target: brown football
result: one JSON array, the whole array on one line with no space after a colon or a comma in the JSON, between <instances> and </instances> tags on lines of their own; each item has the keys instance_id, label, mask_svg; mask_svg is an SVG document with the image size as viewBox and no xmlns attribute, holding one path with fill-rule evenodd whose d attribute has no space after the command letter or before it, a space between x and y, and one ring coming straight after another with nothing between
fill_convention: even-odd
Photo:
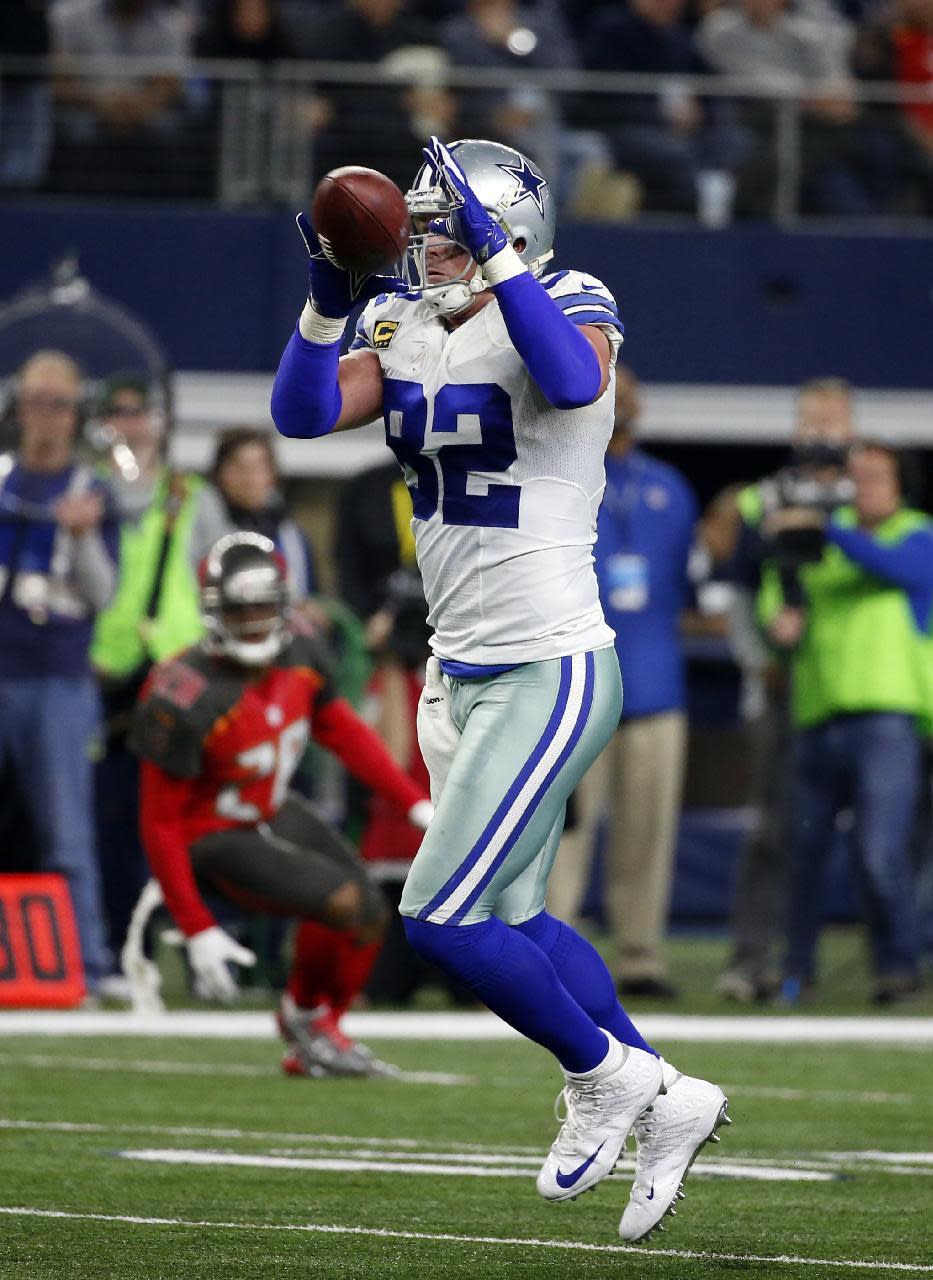
<instances>
[{"instance_id":1,"label":"brown football","mask_svg":"<svg viewBox=\"0 0 933 1280\"><path fill-rule=\"evenodd\" d=\"M410 217L402 192L389 178L376 170L359 166L346 166L330 171L320 180L314 193L311 209L311 220L325 250L342 268L361 273L377 273L391 268L404 255L410 232Z\"/></svg>"}]
</instances>

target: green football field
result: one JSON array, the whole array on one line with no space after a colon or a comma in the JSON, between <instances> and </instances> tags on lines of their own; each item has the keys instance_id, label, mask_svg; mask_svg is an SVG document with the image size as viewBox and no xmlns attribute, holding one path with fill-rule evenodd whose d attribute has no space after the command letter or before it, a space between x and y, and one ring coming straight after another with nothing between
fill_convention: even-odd
<instances>
[{"instance_id":1,"label":"green football field","mask_svg":"<svg viewBox=\"0 0 933 1280\"><path fill-rule=\"evenodd\" d=\"M274 1038L246 1040L4 1035L0 1020L0 1276L28 1280L56 1277L167 1280L227 1280L231 1277L555 1277L846 1277L933 1274L933 1071L929 1044L874 1045L867 1025L864 1044L660 1043L659 1048L681 1068L716 1079L729 1090L734 1126L696 1164L678 1215L648 1247L622 1247L616 1228L628 1191L631 1162L578 1202L553 1207L536 1198L533 1177L556 1128L551 1111L559 1080L547 1054L517 1041L370 1041L409 1075L386 1081L304 1081L280 1077Z\"/></svg>"}]
</instances>

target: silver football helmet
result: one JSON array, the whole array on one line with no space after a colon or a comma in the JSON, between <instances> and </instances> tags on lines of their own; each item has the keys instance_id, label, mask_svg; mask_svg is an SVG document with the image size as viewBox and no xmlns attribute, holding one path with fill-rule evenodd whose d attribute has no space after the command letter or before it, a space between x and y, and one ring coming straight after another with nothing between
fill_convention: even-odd
<instances>
[{"instance_id":1,"label":"silver football helmet","mask_svg":"<svg viewBox=\"0 0 933 1280\"><path fill-rule=\"evenodd\" d=\"M536 277L541 274L552 256L556 222L556 206L550 187L541 170L523 154L508 146L487 140L467 139L448 144L471 188L513 244L520 239L525 242L518 255ZM448 216L456 206L445 189L438 184L428 163L422 166L405 198L413 221L406 268L409 282L440 314L454 314L468 306L474 295L487 287L480 266L469 280L470 264L452 280L430 285L427 267L428 223Z\"/></svg>"},{"instance_id":2,"label":"silver football helmet","mask_svg":"<svg viewBox=\"0 0 933 1280\"><path fill-rule=\"evenodd\" d=\"M231 659L242 666L264 667L276 659L288 641L289 600L284 561L270 539L252 531L238 531L222 536L211 548L201 566L201 611L206 633L204 644L209 653Z\"/></svg>"}]
</instances>

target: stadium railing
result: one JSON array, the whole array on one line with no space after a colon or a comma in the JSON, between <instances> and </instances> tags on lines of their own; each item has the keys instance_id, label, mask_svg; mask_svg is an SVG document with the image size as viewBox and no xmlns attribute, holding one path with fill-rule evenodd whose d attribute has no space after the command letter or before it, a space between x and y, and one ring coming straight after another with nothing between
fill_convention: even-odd
<instances>
[{"instance_id":1,"label":"stadium railing","mask_svg":"<svg viewBox=\"0 0 933 1280\"><path fill-rule=\"evenodd\" d=\"M806 196L814 165L849 167L869 187L880 187L879 212L901 219L933 216L930 206L933 165L913 144L903 118L907 107L933 104L933 88L874 82L848 81L844 92L855 104L849 123L823 129L817 142L812 139L816 94L745 78L552 71L518 73L440 65L398 71L366 63L185 61L91 59L69 60L67 67L44 59L1 57L0 62L0 192L199 198L232 205L306 202L317 176L335 163L372 162L382 156L401 182L418 164L418 144L428 127L448 136L479 118L502 119L512 107L512 135L498 135L534 154L556 180L562 204L581 219L621 220L643 213L674 212L720 224L732 216L732 194L713 184L698 208L678 207L613 154L611 136L648 98L671 103L693 97L730 134L720 161L711 142L703 168L738 173L735 212L790 226L816 211ZM151 76L177 80L175 100L142 124L100 123L65 85L130 86ZM825 102L837 100L840 87L826 86Z\"/></svg>"}]
</instances>

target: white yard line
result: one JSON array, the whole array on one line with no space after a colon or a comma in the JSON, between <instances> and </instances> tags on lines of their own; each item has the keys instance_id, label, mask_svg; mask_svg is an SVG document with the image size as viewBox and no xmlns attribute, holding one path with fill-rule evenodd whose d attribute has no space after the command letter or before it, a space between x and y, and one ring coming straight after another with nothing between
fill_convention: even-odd
<instances>
[{"instance_id":1,"label":"white yard line","mask_svg":"<svg viewBox=\"0 0 933 1280\"><path fill-rule=\"evenodd\" d=\"M909 1094L878 1091L811 1090L794 1088L759 1086L733 1083L720 1085L727 1095L737 1095L787 1101L819 1101L844 1103L909 1105L916 1102L916 1096Z\"/></svg>"},{"instance_id":2,"label":"white yard line","mask_svg":"<svg viewBox=\"0 0 933 1280\"><path fill-rule=\"evenodd\" d=\"M888 1152L873 1150L835 1153L824 1153L827 1158L838 1160L850 1160L860 1162L890 1164L902 1164L911 1163L916 1165L933 1166L933 1152Z\"/></svg>"},{"instance_id":3,"label":"white yard line","mask_svg":"<svg viewBox=\"0 0 933 1280\"><path fill-rule=\"evenodd\" d=\"M264 1153L245 1154L219 1151L168 1148L164 1149L127 1149L116 1153L120 1158L149 1163L194 1166L254 1168L339 1173L343 1172L385 1174L429 1175L435 1177L530 1178L536 1175L537 1169L499 1164L472 1164L453 1156L454 1164L407 1154L393 1159L387 1153L349 1153L343 1156L283 1155ZM731 1178L758 1181L833 1181L838 1175L832 1172L734 1162L722 1160L693 1166L692 1176Z\"/></svg>"},{"instance_id":4,"label":"white yard line","mask_svg":"<svg viewBox=\"0 0 933 1280\"><path fill-rule=\"evenodd\" d=\"M324 1145L352 1145L379 1148L407 1148L419 1153L426 1147L423 1141L407 1137L388 1138L320 1133L303 1133L250 1130L239 1128L191 1126L166 1126L139 1124L59 1121L0 1118L0 1130L46 1131L68 1133L129 1133L145 1135L216 1138L220 1139L272 1141ZM537 1147L462 1143L462 1149L483 1154L500 1153L508 1159L541 1158L541 1148Z\"/></svg>"},{"instance_id":5,"label":"white yard line","mask_svg":"<svg viewBox=\"0 0 933 1280\"><path fill-rule=\"evenodd\" d=\"M757 1255L604 1244L576 1241L513 1237L485 1237L411 1231L337 1224L258 1223L194 1220L80 1212L0 1205L0 1215L44 1219L108 1222L118 1224L196 1229L272 1232L276 1231L341 1236L374 1237L383 1239L560 1250L616 1255L637 1255L647 1260L653 1256L703 1262L748 1263L794 1266L805 1265L843 1269L920 1274L933 1274L932 1264L821 1258L793 1255Z\"/></svg>"},{"instance_id":6,"label":"white yard line","mask_svg":"<svg viewBox=\"0 0 933 1280\"><path fill-rule=\"evenodd\" d=\"M87 1057L61 1054L20 1054L0 1052L0 1069L5 1065L142 1074L266 1078L276 1073L274 1065L192 1062L147 1059L138 1061L120 1058ZM909 1105L917 1101L913 1094L874 1091L812 1090L731 1083L721 1085L727 1094L785 1101L821 1101L845 1104L882 1104ZM479 1077L446 1072L404 1071L394 1078L406 1083L464 1086L479 1084Z\"/></svg>"},{"instance_id":7,"label":"white yard line","mask_svg":"<svg viewBox=\"0 0 933 1280\"><path fill-rule=\"evenodd\" d=\"M283 1132L225 1127L86 1122L0 1117L0 1131L47 1132L70 1134L130 1135L167 1138L204 1138L216 1141L288 1143L268 1149L268 1155L308 1158L315 1148L342 1147L345 1156L371 1161L388 1158L398 1162L448 1163L537 1168L541 1161L542 1147L500 1144L459 1143L457 1150L437 1149L432 1143L408 1137L376 1137L345 1134ZM754 1176L760 1169L809 1170L831 1174L857 1170L916 1176L933 1176L933 1152L827 1151L795 1154L784 1164L774 1164L775 1156L763 1158L743 1153L734 1157L725 1152L697 1167L713 1176ZM616 1169L629 1173L634 1167L634 1157L628 1154L620 1159Z\"/></svg>"},{"instance_id":8,"label":"white yard line","mask_svg":"<svg viewBox=\"0 0 933 1280\"><path fill-rule=\"evenodd\" d=\"M270 1078L278 1073L274 1063L264 1066L253 1064L186 1062L151 1060L135 1061L123 1059L88 1058L54 1054L37 1054L21 1055L0 1053L0 1066L6 1064L73 1070L112 1071L123 1073L192 1076L219 1076L257 1078ZM403 1071L386 1079L402 1083L447 1086L461 1086L478 1084L478 1077L453 1073L420 1071L410 1072Z\"/></svg>"},{"instance_id":9,"label":"white yard line","mask_svg":"<svg viewBox=\"0 0 933 1280\"><path fill-rule=\"evenodd\" d=\"M933 1043L933 1017L882 1017L756 1016L712 1017L687 1015L648 1014L638 1018L639 1029L650 1040L693 1042L906 1044L911 1047ZM0 1036L19 1035L149 1036L159 1038L172 1038L269 1040L272 1034L272 1012L200 1011L176 1011L150 1016L126 1012L18 1011L0 1012ZM348 1014L342 1024L348 1036L363 1039L500 1041L520 1038L516 1032L489 1012L442 1013L418 1012L380 1013L362 1012Z\"/></svg>"},{"instance_id":10,"label":"white yard line","mask_svg":"<svg viewBox=\"0 0 933 1280\"><path fill-rule=\"evenodd\" d=\"M167 1148L155 1149L120 1150L114 1154L123 1159L148 1163L193 1166L255 1168L278 1170L295 1170L334 1173L345 1172L491 1178L531 1178L534 1172L526 1168L425 1162L408 1155L405 1160L393 1160L383 1154L370 1155L366 1158L319 1156L289 1156L265 1154L247 1154Z\"/></svg>"}]
</instances>

